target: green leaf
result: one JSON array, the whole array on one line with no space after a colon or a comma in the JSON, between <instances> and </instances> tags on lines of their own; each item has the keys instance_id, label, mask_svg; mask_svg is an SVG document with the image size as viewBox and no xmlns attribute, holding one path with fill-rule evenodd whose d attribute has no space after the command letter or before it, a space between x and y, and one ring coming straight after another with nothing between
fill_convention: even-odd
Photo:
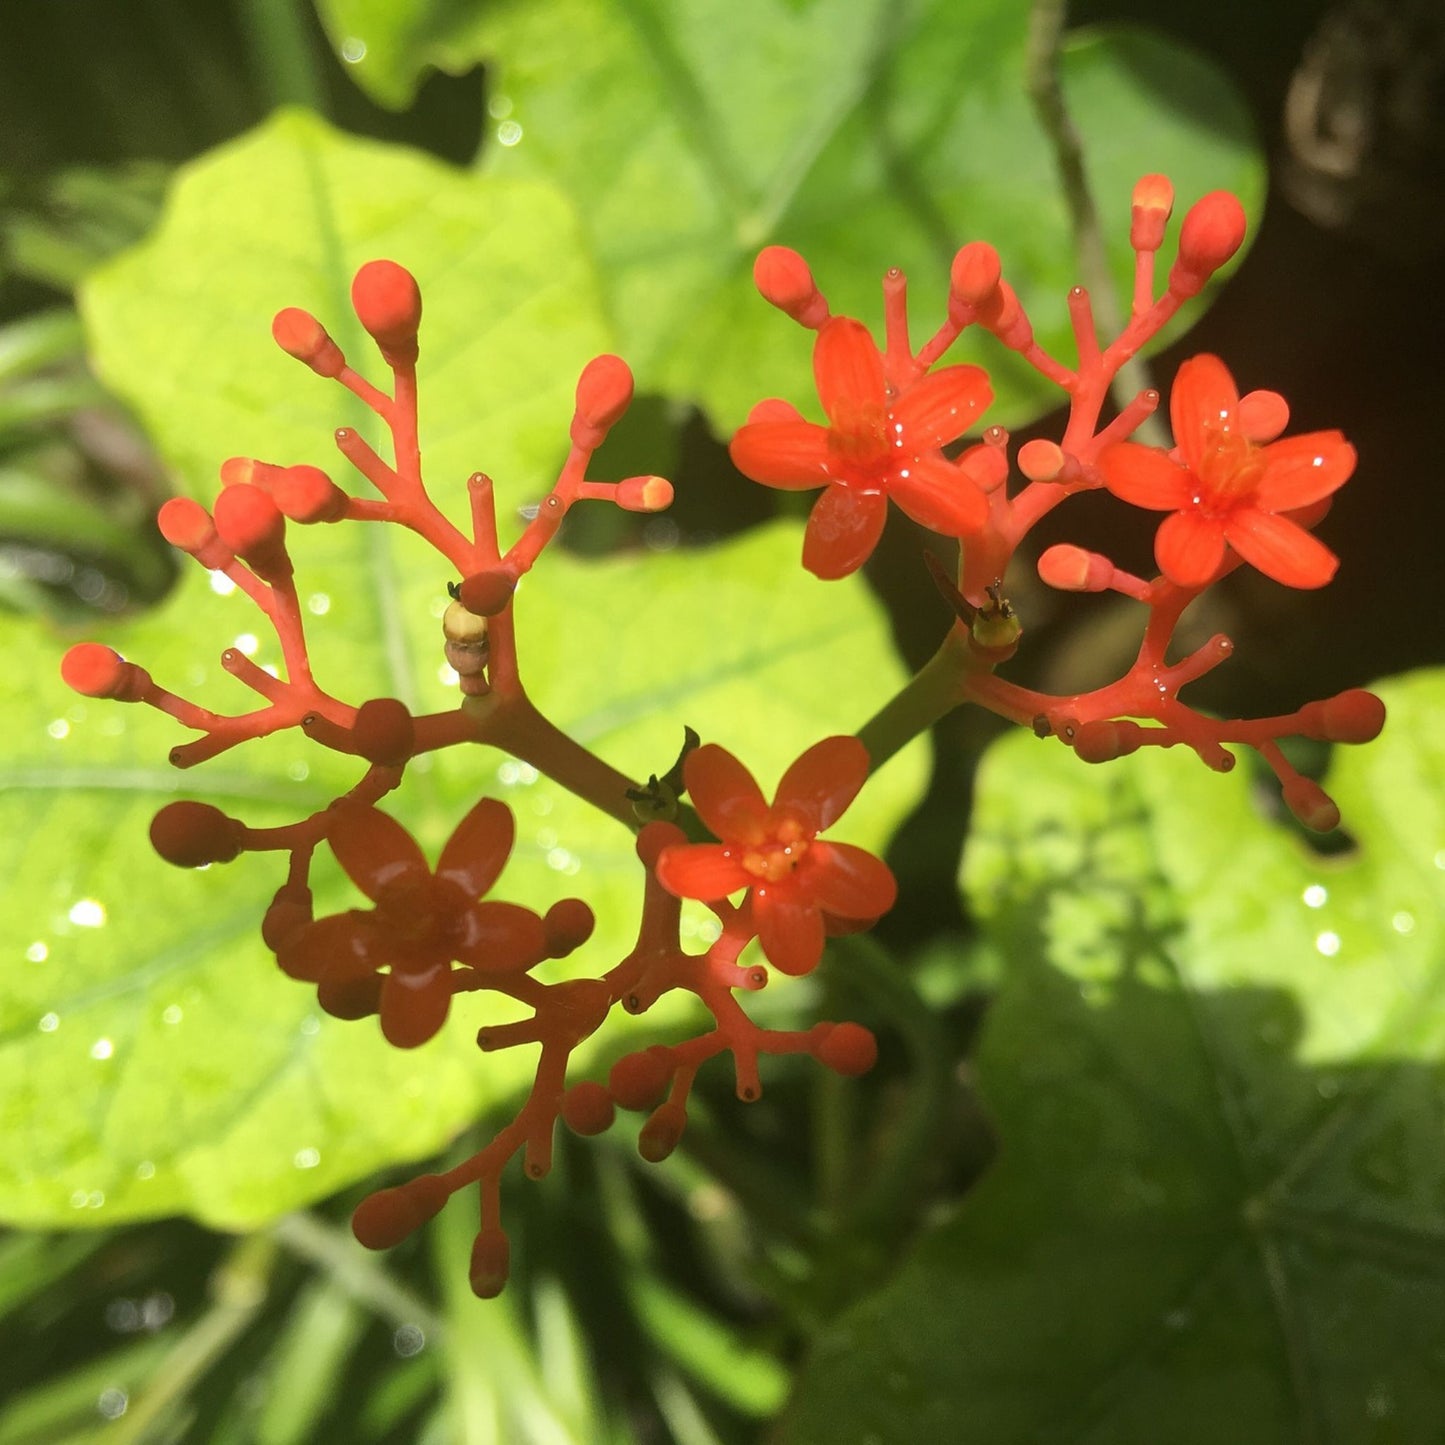
<instances>
[{"instance_id":1,"label":"green leaf","mask_svg":"<svg viewBox=\"0 0 1445 1445\"><path fill-rule=\"evenodd\" d=\"M164 764L168 749L190 734L153 710L75 698L56 676L62 644L42 630L7 624L0 695L11 732L0 782L6 971L0 977L0 1217L28 1224L95 1224L183 1211L231 1229L268 1219L400 1160L428 1156L530 1074L531 1052L480 1057L472 1035L497 1005L468 997L438 1041L410 1054L386 1048L373 1021L345 1025L319 1015L312 992L281 977L258 939L259 919L283 872L273 855L179 877L145 845L149 817L178 792L210 800L257 826L281 824L322 807L360 775L357 766L290 734L247 745L183 776ZM235 451L282 461L318 460L351 399L268 344L265 321L276 306L308 301L346 346L344 294L354 265L383 248L413 264L429 297L421 360L422 442L435 495L462 521L465 475L484 464L512 501L532 500L565 444L576 367L604 341L563 209L544 186L473 178L386 148L339 138L308 118L288 115L183 175L157 239L95 279L86 302L102 368L152 426L164 455L195 478ZM780 525L715 549L584 562L554 551L528 580L516 604L521 663L535 702L561 727L634 777L666 768L687 724L742 753L768 785L818 736L857 726L901 680L884 622L861 584L823 585L800 570L798 530ZM440 674L446 564L400 529L350 524L292 532L318 681L341 698L399 695L424 712L456 705ZM628 832L508 759L475 750L419 759L389 805L434 855L477 795L504 796L518 813L518 845L496 895L542 909L576 891L597 910L598 933L567 967L605 971L634 943L642 881ZM173 690L226 713L252 705L214 660L230 644L276 664L279 649L248 602L192 569L165 609L102 636ZM901 758L850 812L839 835L877 848L916 794L923 763ZM325 858L317 878L320 913L362 903ZM676 1027L679 1009L664 1009L628 1028Z\"/></svg>"},{"instance_id":2,"label":"green leaf","mask_svg":"<svg viewBox=\"0 0 1445 1445\"><path fill-rule=\"evenodd\" d=\"M428 0L382 7L329 0L332 35L408 32L412 45L374 44L355 73L381 97L395 101L424 60L456 69L462 56L488 61L495 132L491 171L554 177L578 206L603 277L609 307L643 388L702 401L721 430L736 426L759 398L773 393L803 404L812 397L810 339L760 301L751 283L752 260L763 244L782 243L802 251L834 309L875 323L882 313L877 278L897 264L912 281L917 346L944 320L950 258L965 240L993 241L1046 349L1073 361L1065 295L1080 277L1054 159L1025 94L1024 57L1029 7L1014 0L812 0L640 0L621 6L578 0L467 6ZM1237 190L1253 215L1263 198L1263 167L1242 101L1221 71L1159 35L1121 28L1070 37L1063 72L1120 285L1130 295L1129 192L1142 173L1170 173L1183 205L1217 187ZM1060 392L988 338L966 337L950 356L990 366L997 398L987 420L1016 426L1061 403Z\"/></svg>"},{"instance_id":3,"label":"green leaf","mask_svg":"<svg viewBox=\"0 0 1445 1445\"><path fill-rule=\"evenodd\" d=\"M1330 782L1358 848L1325 858L1258 814L1244 779L1215 777L1173 752L1090 770L1060 748L1013 736L986 759L965 873L970 896L1007 962L978 1060L978 1085L999 1126L1000 1161L950 1221L930 1233L894 1281L824 1334L804 1374L785 1439L795 1444L923 1439L1193 1445L1434 1440L1445 1411L1445 1068L1445 749L1439 729L1445 673L1419 673L1384 686L1391 721L1378 744L1338 752Z\"/></svg>"}]
</instances>

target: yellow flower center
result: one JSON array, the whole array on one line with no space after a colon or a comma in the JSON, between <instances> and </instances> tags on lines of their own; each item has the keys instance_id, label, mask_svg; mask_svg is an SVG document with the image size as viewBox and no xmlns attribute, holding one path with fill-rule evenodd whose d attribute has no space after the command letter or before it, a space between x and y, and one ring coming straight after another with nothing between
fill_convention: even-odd
<instances>
[{"instance_id":1,"label":"yellow flower center","mask_svg":"<svg viewBox=\"0 0 1445 1445\"><path fill-rule=\"evenodd\" d=\"M765 883L777 883L791 875L807 851L810 841L803 828L794 818L781 821L772 839L746 851L741 858L741 864L746 871Z\"/></svg>"}]
</instances>

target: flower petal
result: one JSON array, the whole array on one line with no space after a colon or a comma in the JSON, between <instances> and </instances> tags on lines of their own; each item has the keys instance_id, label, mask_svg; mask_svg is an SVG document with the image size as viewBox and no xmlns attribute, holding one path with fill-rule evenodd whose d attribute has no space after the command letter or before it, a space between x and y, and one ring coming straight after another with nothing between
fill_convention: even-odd
<instances>
[{"instance_id":1,"label":"flower petal","mask_svg":"<svg viewBox=\"0 0 1445 1445\"><path fill-rule=\"evenodd\" d=\"M732 849L720 844L690 844L666 848L659 856L655 875L665 889L677 897L709 901L723 898L754 883L756 879L743 868Z\"/></svg>"},{"instance_id":2,"label":"flower petal","mask_svg":"<svg viewBox=\"0 0 1445 1445\"><path fill-rule=\"evenodd\" d=\"M914 458L891 475L887 493L913 520L940 534L954 537L973 536L983 529L988 517L988 504L984 495L967 474L938 455Z\"/></svg>"},{"instance_id":3,"label":"flower petal","mask_svg":"<svg viewBox=\"0 0 1445 1445\"><path fill-rule=\"evenodd\" d=\"M1333 493L1352 475L1356 461L1356 452L1339 431L1325 431L1279 440L1265 447L1259 455L1265 469L1255 489L1255 501L1266 512L1286 511L1311 504Z\"/></svg>"},{"instance_id":4,"label":"flower petal","mask_svg":"<svg viewBox=\"0 0 1445 1445\"><path fill-rule=\"evenodd\" d=\"M1175 513L1165 518L1156 533L1155 552L1157 563L1167 579L1181 587L1196 589L1206 585L1223 562L1225 553L1224 528L1219 521L1196 511Z\"/></svg>"},{"instance_id":5,"label":"flower petal","mask_svg":"<svg viewBox=\"0 0 1445 1445\"><path fill-rule=\"evenodd\" d=\"M810 747L789 766L779 784L775 797L774 812L790 815L806 826L810 835L823 831L832 825L857 795L868 775L869 757L866 748L855 736L841 735L824 739Z\"/></svg>"},{"instance_id":6,"label":"flower petal","mask_svg":"<svg viewBox=\"0 0 1445 1445\"><path fill-rule=\"evenodd\" d=\"M354 803L338 805L328 836L331 849L352 881L367 896L376 902L384 888L401 880L416 881L430 877L430 869L419 847L402 825L387 815L373 808Z\"/></svg>"},{"instance_id":7,"label":"flower petal","mask_svg":"<svg viewBox=\"0 0 1445 1445\"><path fill-rule=\"evenodd\" d=\"M429 1041L440 1029L448 1016L452 995L450 967L440 964L426 974L388 974L383 983L380 1002L380 1018L382 1033L395 1047L412 1048Z\"/></svg>"},{"instance_id":8,"label":"flower petal","mask_svg":"<svg viewBox=\"0 0 1445 1445\"><path fill-rule=\"evenodd\" d=\"M523 906L497 901L473 903L462 916L463 932L454 954L456 960L478 971L498 974L525 970L540 962L547 952L545 928L539 915Z\"/></svg>"},{"instance_id":9,"label":"flower petal","mask_svg":"<svg viewBox=\"0 0 1445 1445\"><path fill-rule=\"evenodd\" d=\"M874 919L888 911L897 899L897 885L893 873L883 861L865 850L851 845L818 841L811 845L798 874L800 884L824 911L848 919Z\"/></svg>"},{"instance_id":10,"label":"flower petal","mask_svg":"<svg viewBox=\"0 0 1445 1445\"><path fill-rule=\"evenodd\" d=\"M1178 510L1189 503L1194 484L1191 474L1158 449L1131 442L1122 442L1105 447L1099 456L1097 464L1107 489L1122 500L1137 506L1155 510Z\"/></svg>"},{"instance_id":11,"label":"flower petal","mask_svg":"<svg viewBox=\"0 0 1445 1445\"><path fill-rule=\"evenodd\" d=\"M729 453L735 467L752 480L781 489L804 489L826 484L829 480L828 432L825 428L800 420L771 420L746 423L736 432L729 446Z\"/></svg>"},{"instance_id":12,"label":"flower petal","mask_svg":"<svg viewBox=\"0 0 1445 1445\"><path fill-rule=\"evenodd\" d=\"M881 356L866 327L854 318L835 317L824 324L817 334L813 360L816 385L824 409L833 425L848 430L860 411L883 410L886 394L886 382Z\"/></svg>"},{"instance_id":13,"label":"flower petal","mask_svg":"<svg viewBox=\"0 0 1445 1445\"><path fill-rule=\"evenodd\" d=\"M304 926L283 942L277 953L278 966L291 978L314 983L327 979L337 980L364 976L389 961L381 934L376 928L371 911L349 910L342 913L325 917Z\"/></svg>"},{"instance_id":14,"label":"flower petal","mask_svg":"<svg viewBox=\"0 0 1445 1445\"><path fill-rule=\"evenodd\" d=\"M821 913L817 907L800 902L796 897L777 889L754 889L752 900L753 919L758 929L759 942L770 962L782 972L796 976L811 972L821 960L825 937L825 930Z\"/></svg>"},{"instance_id":15,"label":"flower petal","mask_svg":"<svg viewBox=\"0 0 1445 1445\"><path fill-rule=\"evenodd\" d=\"M1230 373L1219 358L1210 354L1201 354L1183 362L1176 373L1170 403L1172 428L1176 442L1187 468L1198 473L1221 430L1234 430L1237 424L1238 392Z\"/></svg>"},{"instance_id":16,"label":"flower petal","mask_svg":"<svg viewBox=\"0 0 1445 1445\"><path fill-rule=\"evenodd\" d=\"M834 580L851 574L868 559L882 534L887 512L887 499L881 492L863 491L832 485L813 504L805 532L802 561L806 569L823 580Z\"/></svg>"},{"instance_id":17,"label":"flower petal","mask_svg":"<svg viewBox=\"0 0 1445 1445\"><path fill-rule=\"evenodd\" d=\"M1338 557L1316 538L1288 518L1250 507L1235 509L1225 525L1225 536L1236 552L1259 571L1288 586L1305 589L1322 587L1331 580L1338 566Z\"/></svg>"},{"instance_id":18,"label":"flower petal","mask_svg":"<svg viewBox=\"0 0 1445 1445\"><path fill-rule=\"evenodd\" d=\"M717 744L705 744L689 752L684 763L684 778L687 791L702 821L716 837L724 841L754 844L764 839L768 821L768 808L761 790L749 771L735 756Z\"/></svg>"},{"instance_id":19,"label":"flower petal","mask_svg":"<svg viewBox=\"0 0 1445 1445\"><path fill-rule=\"evenodd\" d=\"M509 807L497 799L482 798L462 819L444 847L436 869L436 876L458 884L470 899L478 898L492 888L512 849L515 833L514 817Z\"/></svg>"},{"instance_id":20,"label":"flower petal","mask_svg":"<svg viewBox=\"0 0 1445 1445\"><path fill-rule=\"evenodd\" d=\"M993 395L987 373L978 366L959 365L932 372L907 389L890 410L891 423L902 432L890 430L890 436L897 436L899 444L909 453L941 447L963 435L992 401Z\"/></svg>"}]
</instances>

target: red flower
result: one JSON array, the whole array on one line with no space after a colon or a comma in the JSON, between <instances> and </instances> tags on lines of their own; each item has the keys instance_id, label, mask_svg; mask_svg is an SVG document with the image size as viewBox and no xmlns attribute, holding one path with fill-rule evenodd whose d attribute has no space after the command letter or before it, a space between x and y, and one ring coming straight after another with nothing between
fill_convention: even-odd
<instances>
[{"instance_id":1,"label":"red flower","mask_svg":"<svg viewBox=\"0 0 1445 1445\"><path fill-rule=\"evenodd\" d=\"M376 906L370 910L350 910L309 923L282 944L277 960L288 975L348 994L379 982L379 1008L382 1032L392 1044L411 1048L433 1037L447 1017L452 997L452 961L489 974L524 972L547 954L542 919L527 908L505 903L476 901L494 884L512 848L515 821L502 802L484 798L465 816L445 846L434 873L411 835L389 815L358 804L341 805L329 835L330 847L353 882Z\"/></svg>"},{"instance_id":2,"label":"red flower","mask_svg":"<svg viewBox=\"0 0 1445 1445\"><path fill-rule=\"evenodd\" d=\"M664 849L655 867L658 880L675 896L713 901L745 888L761 946L772 963L787 974L806 974L819 963L827 930L826 914L846 920L873 920L893 906L897 883L885 863L858 847L819 840L817 835L833 824L857 794L867 776L869 761L864 745L849 735L825 739L807 750L786 770L770 808L748 770L731 754L716 744L705 745L690 753L683 768L687 789L701 819L719 839L718 843L680 845Z\"/></svg>"},{"instance_id":3,"label":"red flower","mask_svg":"<svg viewBox=\"0 0 1445 1445\"><path fill-rule=\"evenodd\" d=\"M1098 464L1107 488L1122 499L1145 508L1172 512L1161 524L1155 538L1155 557L1164 576L1183 588L1202 588L1224 563L1227 547L1265 574L1291 587L1318 588L1331 580L1339 561L1335 555L1287 514L1327 498L1351 476L1357 455L1339 431L1322 431L1259 445L1262 437L1242 419L1240 396L1228 371L1219 358L1206 354L1184 361L1177 373L1171 398L1171 419L1177 448L1171 454L1126 441L1103 449ZM1283 418L1283 407L1261 407L1259 412Z\"/></svg>"},{"instance_id":4,"label":"red flower","mask_svg":"<svg viewBox=\"0 0 1445 1445\"><path fill-rule=\"evenodd\" d=\"M993 398L986 373L976 366L954 366L926 375L891 397L881 355L862 323L840 316L822 325L814 348L814 377L829 426L811 424L783 402L763 402L732 440L729 453L738 469L753 480L782 489L827 488L812 510L805 535L803 564L818 576L832 579L852 573L869 557L881 534L890 495L912 519L939 533L957 537L979 532L987 517L987 501L972 480L942 455L940 448L962 436Z\"/></svg>"}]
</instances>

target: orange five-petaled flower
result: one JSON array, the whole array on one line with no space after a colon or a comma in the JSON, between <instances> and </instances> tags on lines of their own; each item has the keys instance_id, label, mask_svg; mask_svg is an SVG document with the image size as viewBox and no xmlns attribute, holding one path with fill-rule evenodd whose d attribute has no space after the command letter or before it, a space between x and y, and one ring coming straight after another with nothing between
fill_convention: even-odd
<instances>
[{"instance_id":1,"label":"orange five-petaled flower","mask_svg":"<svg viewBox=\"0 0 1445 1445\"><path fill-rule=\"evenodd\" d=\"M676 896L713 901L748 888L748 905L764 953L777 968L794 975L810 972L820 960L828 927L825 915L852 921L876 919L896 901L896 883L887 865L863 849L817 838L846 810L867 777L869 762L865 747L853 736L834 736L809 748L786 770L770 807L750 773L730 752L711 743L690 753L684 768L686 787L699 815L720 842L674 846L661 852L656 870L660 883Z\"/></svg>"},{"instance_id":2,"label":"orange five-petaled flower","mask_svg":"<svg viewBox=\"0 0 1445 1445\"><path fill-rule=\"evenodd\" d=\"M835 317L820 327L814 350L814 376L829 426L811 424L785 402L763 402L729 444L733 463L751 479L781 489L827 488L813 507L805 533L803 563L814 574L831 580L851 573L869 557L881 535L890 495L913 520L943 535L964 536L979 532L987 517L987 501L973 480L945 457L939 449L963 435L993 398L986 373L979 366L953 366L926 375L891 397L882 358L867 329L853 318Z\"/></svg>"},{"instance_id":3,"label":"orange five-petaled flower","mask_svg":"<svg viewBox=\"0 0 1445 1445\"><path fill-rule=\"evenodd\" d=\"M1181 587L1203 588L1225 561L1227 547L1267 576L1292 587L1317 588L1330 581L1339 562L1335 555L1288 514L1326 499L1351 476L1357 455L1339 431L1320 431L1273 442L1250 425L1249 397L1243 406L1231 374L1217 357L1205 353L1182 363L1171 394L1171 418L1178 460L1161 451L1126 441L1105 448L1097 462L1107 488L1122 499L1145 508L1168 512L1154 539L1156 559L1164 576ZM1263 409L1277 418L1276 436L1287 414L1279 398L1270 396L1276 406Z\"/></svg>"},{"instance_id":4,"label":"orange five-petaled flower","mask_svg":"<svg viewBox=\"0 0 1445 1445\"><path fill-rule=\"evenodd\" d=\"M453 991L452 962L492 975L524 971L547 955L541 917L517 904L477 901L497 879L513 845L514 819L505 804L485 797L465 816L444 847L434 873L410 833L388 815L360 804L340 804L328 836L331 848L351 880L376 906L370 910L351 910L316 920L299 930L278 949L278 962L289 975L340 992L378 985L381 1031L392 1044L409 1048L429 1040L445 1023Z\"/></svg>"}]
</instances>

